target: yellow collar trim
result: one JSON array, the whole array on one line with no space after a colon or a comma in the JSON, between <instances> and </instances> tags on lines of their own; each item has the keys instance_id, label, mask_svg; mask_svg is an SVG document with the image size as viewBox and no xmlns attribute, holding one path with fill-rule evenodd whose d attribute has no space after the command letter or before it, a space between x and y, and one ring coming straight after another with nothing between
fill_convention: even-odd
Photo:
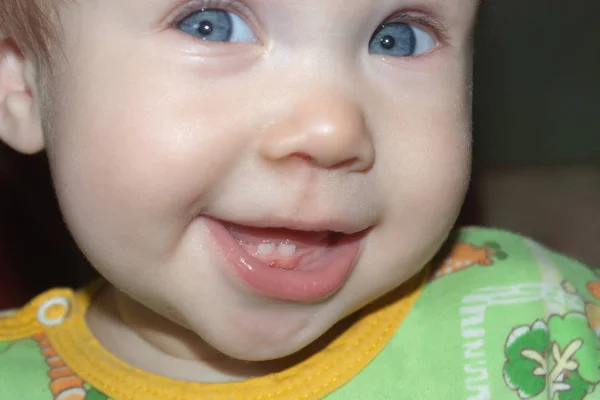
<instances>
[{"instance_id":1,"label":"yellow collar trim","mask_svg":"<svg viewBox=\"0 0 600 400\"><path fill-rule=\"evenodd\" d=\"M0 338L7 340L44 331L54 348L64 361L82 379L111 398L122 400L225 399L265 400L270 399L321 399L345 384L369 364L391 339L421 293L427 275L426 271L416 279L403 286L401 294L396 296L399 300L369 307L364 311L358 321L321 351L299 364L285 371L240 382L211 384L179 381L146 372L126 364L103 348L89 330L84 317L94 295L101 286L101 281L77 293L61 289L51 291L34 300L14 317L4 321L0 320ZM69 299L71 303L68 318L62 323L53 327L42 326L35 318L37 309L48 299L57 296Z\"/></svg>"}]
</instances>

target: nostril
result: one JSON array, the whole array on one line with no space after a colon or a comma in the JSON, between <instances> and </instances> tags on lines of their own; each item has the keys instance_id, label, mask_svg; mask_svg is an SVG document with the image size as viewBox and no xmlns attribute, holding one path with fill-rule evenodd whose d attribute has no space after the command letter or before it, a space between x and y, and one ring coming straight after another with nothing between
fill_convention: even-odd
<instances>
[{"instance_id":1,"label":"nostril","mask_svg":"<svg viewBox=\"0 0 600 400\"><path fill-rule=\"evenodd\" d=\"M300 152L296 152L291 154L290 155L291 158L295 158L309 163L315 163L315 158L305 153Z\"/></svg>"},{"instance_id":2,"label":"nostril","mask_svg":"<svg viewBox=\"0 0 600 400\"><path fill-rule=\"evenodd\" d=\"M359 164L360 160L358 157L354 157L354 158L343 161L329 167L329 169L343 169L351 167L355 165Z\"/></svg>"},{"instance_id":3,"label":"nostril","mask_svg":"<svg viewBox=\"0 0 600 400\"><path fill-rule=\"evenodd\" d=\"M327 164L319 161L319 163L323 169L333 170L344 169L349 169L357 166L362 163L360 157L352 157L354 158L347 159L340 162ZM317 164L317 159L307 154L298 152L290 155L290 157L309 163L313 164ZM366 165L364 169L369 169Z\"/></svg>"}]
</instances>

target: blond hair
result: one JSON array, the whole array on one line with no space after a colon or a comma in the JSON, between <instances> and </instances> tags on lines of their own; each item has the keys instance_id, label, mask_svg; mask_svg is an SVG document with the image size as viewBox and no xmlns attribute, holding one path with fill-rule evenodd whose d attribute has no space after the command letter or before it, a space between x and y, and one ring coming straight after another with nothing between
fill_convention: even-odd
<instances>
[{"instance_id":1,"label":"blond hair","mask_svg":"<svg viewBox=\"0 0 600 400\"><path fill-rule=\"evenodd\" d=\"M15 40L18 45L27 55L32 57L41 66L49 66L52 58L52 51L54 46L58 40L58 29L56 9L56 3L64 0L0 0L0 37L7 37Z\"/></svg>"}]
</instances>

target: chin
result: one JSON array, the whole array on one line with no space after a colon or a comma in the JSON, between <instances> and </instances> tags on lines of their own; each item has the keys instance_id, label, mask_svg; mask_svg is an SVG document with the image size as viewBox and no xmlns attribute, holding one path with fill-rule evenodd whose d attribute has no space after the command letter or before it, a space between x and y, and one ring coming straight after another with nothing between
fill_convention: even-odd
<instances>
[{"instance_id":1,"label":"chin","mask_svg":"<svg viewBox=\"0 0 600 400\"><path fill-rule=\"evenodd\" d=\"M229 341L221 337L215 340L208 340L211 346L228 357L242 361L251 362L259 362L276 360L288 357L299 352L317 338L306 338L301 341L297 338L293 338L266 343L262 341L259 343L253 343L252 340L235 340Z\"/></svg>"},{"instance_id":2,"label":"chin","mask_svg":"<svg viewBox=\"0 0 600 400\"><path fill-rule=\"evenodd\" d=\"M250 362L269 361L284 358L297 353L314 342L329 329L329 324L324 326L314 317L314 313L304 311L304 316L295 318L292 310L289 315L283 315L279 317L275 315L254 315L249 311L245 318L226 317L213 321L209 324L200 322L199 326L209 326L209 329L193 329L196 334L218 351L232 358ZM230 318L234 319L234 323L227 323Z\"/></svg>"},{"instance_id":3,"label":"chin","mask_svg":"<svg viewBox=\"0 0 600 400\"><path fill-rule=\"evenodd\" d=\"M285 345L276 346L276 345L271 347L250 349L247 348L230 354L223 353L230 357L241 361L252 362L263 362L277 360L285 358L297 353L303 349L303 345L298 348Z\"/></svg>"}]
</instances>

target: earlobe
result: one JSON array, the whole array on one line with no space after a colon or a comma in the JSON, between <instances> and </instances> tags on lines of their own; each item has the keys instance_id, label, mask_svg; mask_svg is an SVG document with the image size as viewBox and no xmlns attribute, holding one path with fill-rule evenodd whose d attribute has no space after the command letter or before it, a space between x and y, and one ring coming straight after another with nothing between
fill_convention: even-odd
<instances>
[{"instance_id":1,"label":"earlobe","mask_svg":"<svg viewBox=\"0 0 600 400\"><path fill-rule=\"evenodd\" d=\"M35 96L35 74L31 74L31 65L11 39L0 38L0 139L14 149L22 153L31 154L41 151L44 147L44 142L40 116Z\"/></svg>"}]
</instances>

